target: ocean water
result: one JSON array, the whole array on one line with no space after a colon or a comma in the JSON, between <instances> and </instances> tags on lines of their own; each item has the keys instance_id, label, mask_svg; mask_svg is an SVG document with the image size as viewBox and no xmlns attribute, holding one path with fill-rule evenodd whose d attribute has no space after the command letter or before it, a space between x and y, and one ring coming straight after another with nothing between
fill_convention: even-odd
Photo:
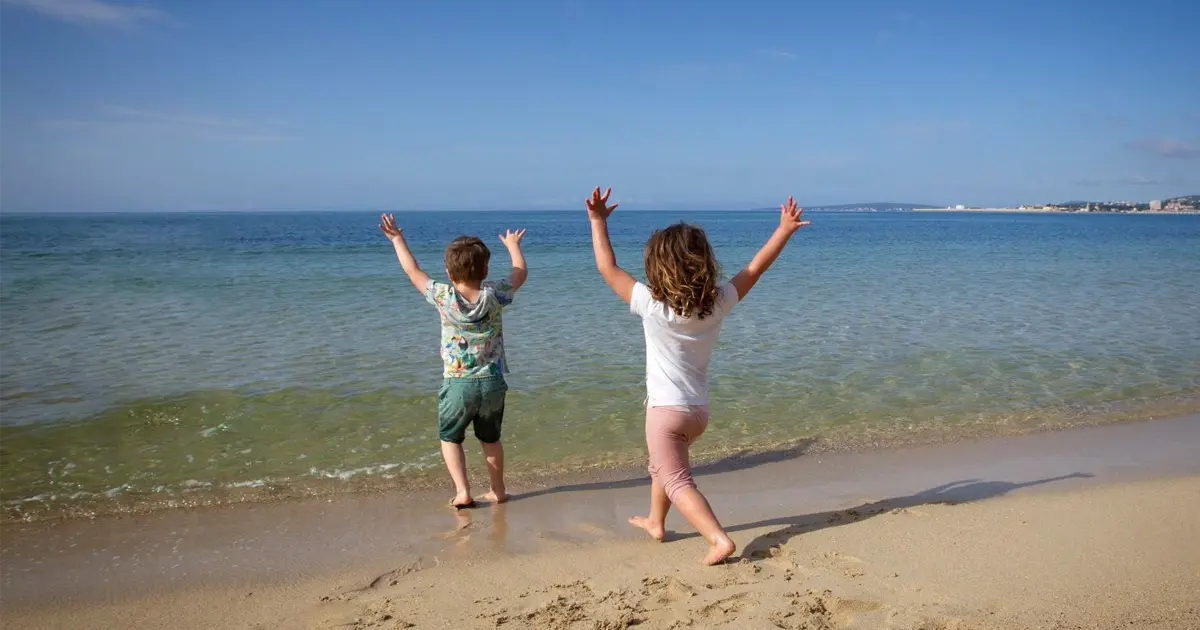
<instances>
[{"instance_id":1,"label":"ocean water","mask_svg":"<svg viewBox=\"0 0 1200 630\"><path fill-rule=\"evenodd\" d=\"M408 283L370 213L0 216L0 496L6 520L443 483L435 425L436 391L440 381L437 314ZM1200 216L881 214L818 214L726 323L711 367L713 423L696 448L700 458L808 444L833 449L948 439L1150 417L1200 409ZM507 227L525 227L530 280L505 315L511 387L504 430L511 471L517 480L597 467L635 465L642 459L643 344L639 323L594 272L586 215L582 212L403 213L396 215L423 267L440 277L443 245L460 233L481 234L493 245L493 275L507 273L507 256L494 235ZM610 226L619 261L639 276L642 245L653 229L683 219L705 226L728 274L749 260L776 225L772 212L617 212Z\"/></svg>"}]
</instances>

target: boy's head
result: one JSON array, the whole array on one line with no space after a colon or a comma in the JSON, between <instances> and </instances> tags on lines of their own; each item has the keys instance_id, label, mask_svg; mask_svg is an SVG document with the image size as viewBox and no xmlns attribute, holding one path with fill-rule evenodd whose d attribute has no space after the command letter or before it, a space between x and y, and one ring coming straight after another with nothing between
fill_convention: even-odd
<instances>
[{"instance_id":1,"label":"boy's head","mask_svg":"<svg viewBox=\"0 0 1200 630\"><path fill-rule=\"evenodd\" d=\"M719 294L718 283L720 268L704 231L699 227L683 223L679 223L655 232L650 238L645 248L645 268L651 294L654 299L666 303L677 314L686 317L696 316L703 318L711 314Z\"/></svg>"},{"instance_id":2,"label":"boy's head","mask_svg":"<svg viewBox=\"0 0 1200 630\"><path fill-rule=\"evenodd\" d=\"M486 279L489 269L490 251L486 245L480 238L473 236L459 236L447 248L445 254L445 268L452 282L473 283L479 283Z\"/></svg>"}]
</instances>

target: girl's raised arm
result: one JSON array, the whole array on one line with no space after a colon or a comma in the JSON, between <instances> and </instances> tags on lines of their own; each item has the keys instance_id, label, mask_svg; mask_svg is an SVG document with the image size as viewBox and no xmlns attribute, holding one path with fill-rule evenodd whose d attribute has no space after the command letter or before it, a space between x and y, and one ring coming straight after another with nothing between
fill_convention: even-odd
<instances>
[{"instance_id":1,"label":"girl's raised arm","mask_svg":"<svg viewBox=\"0 0 1200 630\"><path fill-rule=\"evenodd\" d=\"M801 220L803 209L798 208L793 198L789 196L787 203L781 205L780 224L767 242L754 257L748 265L732 278L731 282L737 290L740 302L778 257L786 246L792 236L799 228L808 226L810 222Z\"/></svg>"},{"instance_id":2,"label":"girl's raised arm","mask_svg":"<svg viewBox=\"0 0 1200 630\"><path fill-rule=\"evenodd\" d=\"M611 188L606 189L604 193L597 187L590 198L585 202L591 225L593 247L597 269L613 291L626 303L630 302L636 281L630 274L617 265L616 258L610 242L607 225L608 218L619 204L608 206L607 202L611 192Z\"/></svg>"}]
</instances>

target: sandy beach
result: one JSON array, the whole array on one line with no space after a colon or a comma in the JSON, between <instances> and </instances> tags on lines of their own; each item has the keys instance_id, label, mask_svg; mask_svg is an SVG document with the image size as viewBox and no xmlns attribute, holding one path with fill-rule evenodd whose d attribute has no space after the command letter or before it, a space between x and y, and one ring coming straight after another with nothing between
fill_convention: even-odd
<instances>
[{"instance_id":1,"label":"sandy beach","mask_svg":"<svg viewBox=\"0 0 1200 630\"><path fill-rule=\"evenodd\" d=\"M1200 512L1200 416L934 446L839 454L747 454L706 470L700 481L740 549L734 561L712 569L698 565L704 545L675 514L667 523L673 531L665 544L643 539L623 519L644 509L646 479L626 473L603 479L567 480L523 491L509 504L456 513L436 505L445 497L370 495L306 502L175 512L132 518L6 526L3 538L3 603L6 628L624 628L1140 628L1200 628L1200 545L1195 544Z\"/></svg>"}]
</instances>

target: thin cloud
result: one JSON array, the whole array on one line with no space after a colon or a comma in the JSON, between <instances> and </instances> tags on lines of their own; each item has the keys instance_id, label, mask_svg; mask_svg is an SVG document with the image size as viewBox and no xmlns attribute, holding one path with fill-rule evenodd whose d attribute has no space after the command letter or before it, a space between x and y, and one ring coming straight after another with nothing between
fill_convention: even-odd
<instances>
[{"instance_id":1,"label":"thin cloud","mask_svg":"<svg viewBox=\"0 0 1200 630\"><path fill-rule=\"evenodd\" d=\"M1158 185L1164 183L1164 180L1157 178L1152 178L1139 175L1133 175L1131 176L1126 176L1120 180L1122 184L1137 185Z\"/></svg>"},{"instance_id":2,"label":"thin cloud","mask_svg":"<svg viewBox=\"0 0 1200 630\"><path fill-rule=\"evenodd\" d=\"M1166 158L1179 159L1192 159L1200 157L1200 148L1182 140L1171 138L1143 138L1127 143L1127 147L1132 149Z\"/></svg>"},{"instance_id":3,"label":"thin cloud","mask_svg":"<svg viewBox=\"0 0 1200 630\"><path fill-rule=\"evenodd\" d=\"M931 25L928 20L920 16L914 14L901 12L892 17L892 22L899 25L912 28L927 28Z\"/></svg>"},{"instance_id":4,"label":"thin cloud","mask_svg":"<svg viewBox=\"0 0 1200 630\"><path fill-rule=\"evenodd\" d=\"M893 124L890 129L893 135L916 140L929 141L960 133L970 128L970 123L964 120L946 120L944 121L909 121Z\"/></svg>"},{"instance_id":5,"label":"thin cloud","mask_svg":"<svg viewBox=\"0 0 1200 630\"><path fill-rule=\"evenodd\" d=\"M761 56L783 61L794 61L798 59L798 56L794 53L783 50L771 49L773 50L761 50L757 53Z\"/></svg>"},{"instance_id":6,"label":"thin cloud","mask_svg":"<svg viewBox=\"0 0 1200 630\"><path fill-rule=\"evenodd\" d=\"M1112 179L1084 178L1078 178L1071 181L1073 185L1081 187L1093 188L1106 187L1114 185L1152 186L1170 183L1170 180L1159 177L1149 177L1142 175L1130 175Z\"/></svg>"},{"instance_id":7,"label":"thin cloud","mask_svg":"<svg viewBox=\"0 0 1200 630\"><path fill-rule=\"evenodd\" d=\"M650 78L664 82L682 82L709 81L735 77L739 77L744 73L744 69L741 65L733 63L713 63L692 62L688 63L677 63L660 65L653 68L650 73Z\"/></svg>"},{"instance_id":8,"label":"thin cloud","mask_svg":"<svg viewBox=\"0 0 1200 630\"><path fill-rule=\"evenodd\" d=\"M173 135L210 139L256 142L275 142L297 139L291 133L286 122L275 120L254 120L201 115L160 112L124 106L111 105L100 108L99 115L93 118L79 119L62 119L46 121L47 126L60 129L69 129L109 133Z\"/></svg>"},{"instance_id":9,"label":"thin cloud","mask_svg":"<svg viewBox=\"0 0 1200 630\"><path fill-rule=\"evenodd\" d=\"M883 19L883 27L876 33L875 38L876 44L888 44L904 38L913 36L913 34L928 30L931 25L927 19L917 15L902 12Z\"/></svg>"},{"instance_id":10,"label":"thin cloud","mask_svg":"<svg viewBox=\"0 0 1200 630\"><path fill-rule=\"evenodd\" d=\"M803 170L827 170L847 168L861 162L861 153L849 150L833 150L821 151L816 151L806 152L781 160L781 165Z\"/></svg>"},{"instance_id":11,"label":"thin cloud","mask_svg":"<svg viewBox=\"0 0 1200 630\"><path fill-rule=\"evenodd\" d=\"M1089 110L1079 110L1076 114L1079 121L1086 125L1108 129L1123 129L1130 126L1131 122L1128 118L1114 114Z\"/></svg>"},{"instance_id":12,"label":"thin cloud","mask_svg":"<svg viewBox=\"0 0 1200 630\"><path fill-rule=\"evenodd\" d=\"M129 28L141 22L165 17L163 13L137 0L120 3L102 0L0 0L0 5L23 9L37 13L46 17L78 25L84 25Z\"/></svg>"}]
</instances>

